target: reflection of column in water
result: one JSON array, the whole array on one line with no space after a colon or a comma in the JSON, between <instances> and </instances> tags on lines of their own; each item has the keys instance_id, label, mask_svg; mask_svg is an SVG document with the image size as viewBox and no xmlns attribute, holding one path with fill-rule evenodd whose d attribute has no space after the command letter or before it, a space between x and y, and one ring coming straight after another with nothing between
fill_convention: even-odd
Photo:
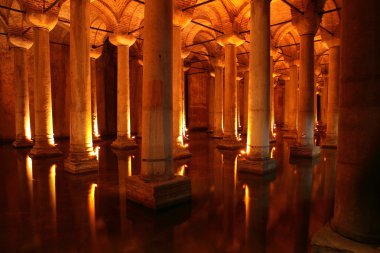
<instances>
[{"instance_id":1,"label":"reflection of column in water","mask_svg":"<svg viewBox=\"0 0 380 253\"><path fill-rule=\"evenodd\" d=\"M266 237L268 217L269 188L269 183L275 179L275 174L272 174L264 176L259 176L251 174L245 173L239 173L239 180L244 184L245 188L245 203L246 215L245 213L246 221L246 241L244 249L244 252L262 253L266 252Z\"/></svg>"},{"instance_id":2,"label":"reflection of column in water","mask_svg":"<svg viewBox=\"0 0 380 253\"><path fill-rule=\"evenodd\" d=\"M310 215L311 194L312 190L312 173L314 165L318 163L320 159L295 159L290 162L295 165L294 173L295 173L295 207L294 218L295 236L294 253L302 253L307 252L308 246L309 225Z\"/></svg>"},{"instance_id":3,"label":"reflection of column in water","mask_svg":"<svg viewBox=\"0 0 380 253\"><path fill-rule=\"evenodd\" d=\"M96 219L95 212L95 192L97 185L98 184L92 183L90 186L88 193L88 211L90 227L91 237L91 238L94 243L96 236L96 222L95 217Z\"/></svg>"},{"instance_id":4,"label":"reflection of column in water","mask_svg":"<svg viewBox=\"0 0 380 253\"><path fill-rule=\"evenodd\" d=\"M55 227L56 225L56 164L54 164L50 166L49 175L49 182L50 196L52 211L52 220Z\"/></svg>"},{"instance_id":5,"label":"reflection of column in water","mask_svg":"<svg viewBox=\"0 0 380 253\"><path fill-rule=\"evenodd\" d=\"M27 181L30 197L30 201L33 202L33 170L32 159L28 156L26 156L26 171Z\"/></svg>"}]
</instances>

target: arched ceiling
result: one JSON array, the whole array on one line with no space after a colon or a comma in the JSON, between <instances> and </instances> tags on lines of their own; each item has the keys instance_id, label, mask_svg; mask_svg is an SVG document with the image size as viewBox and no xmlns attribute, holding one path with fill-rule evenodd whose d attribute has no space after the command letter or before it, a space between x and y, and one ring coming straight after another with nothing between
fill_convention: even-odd
<instances>
[{"instance_id":1,"label":"arched ceiling","mask_svg":"<svg viewBox=\"0 0 380 253\"><path fill-rule=\"evenodd\" d=\"M175 7L186 12L191 15L192 21L183 29L182 36L183 48L191 52L186 61L199 68L210 68L209 59L223 54L223 49L213 40L219 36L235 32L247 41L237 49L237 57L240 65L248 65L249 57L249 45L250 35L249 31L250 15L250 5L249 0L175 0ZM92 27L90 40L93 47L100 47L111 32L129 33L139 39L133 50L142 49L144 14L144 5L142 0L91 0L90 18ZM333 10L341 7L341 0L272 0L270 21L271 25L271 34L272 54L275 61L275 71L286 72L287 62L298 57L299 45L299 36L297 30L292 23L292 5L302 11L308 1L317 1L324 2L323 11ZM0 7L0 30L15 34L22 34L32 37L32 30L25 21L23 12L31 5L35 8L43 8L51 5L56 0L0 0L0 5L21 11L13 11ZM317 63L326 64L326 52L328 48L321 35L321 31L334 34L338 32L338 27L340 20L340 11L334 11L323 14L320 28L315 37L315 51ZM53 31L55 39L61 40L62 43L69 43L68 36L70 28L70 0L60 0L52 10L58 11L59 19L58 25ZM208 2L195 8L191 6L204 2Z\"/></svg>"}]
</instances>

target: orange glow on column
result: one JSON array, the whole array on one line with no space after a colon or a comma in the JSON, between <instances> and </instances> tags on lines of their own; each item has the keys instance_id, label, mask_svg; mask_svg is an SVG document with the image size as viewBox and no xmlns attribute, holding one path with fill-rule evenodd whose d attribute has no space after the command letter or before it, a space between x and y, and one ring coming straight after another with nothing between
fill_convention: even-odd
<instances>
[{"instance_id":1,"label":"orange glow on column","mask_svg":"<svg viewBox=\"0 0 380 253\"><path fill-rule=\"evenodd\" d=\"M274 158L274 153L276 149L275 147L272 147L270 154L270 158Z\"/></svg>"},{"instance_id":2,"label":"orange glow on column","mask_svg":"<svg viewBox=\"0 0 380 253\"><path fill-rule=\"evenodd\" d=\"M91 235L93 239L94 239L96 235L95 218L95 190L98 184L92 183L89 190L88 195L88 206L89 218Z\"/></svg>"},{"instance_id":3,"label":"orange glow on column","mask_svg":"<svg viewBox=\"0 0 380 253\"><path fill-rule=\"evenodd\" d=\"M132 176L132 157L130 156L128 156L128 174L126 175L131 176Z\"/></svg>"},{"instance_id":4,"label":"orange glow on column","mask_svg":"<svg viewBox=\"0 0 380 253\"><path fill-rule=\"evenodd\" d=\"M28 155L26 158L26 173L28 184L29 191L31 198L31 202L33 199L33 173L32 160Z\"/></svg>"},{"instance_id":5,"label":"orange glow on column","mask_svg":"<svg viewBox=\"0 0 380 253\"><path fill-rule=\"evenodd\" d=\"M248 185L244 185L245 193L244 202L245 200L245 218L246 228L248 228L249 222L249 201L250 203L249 189Z\"/></svg>"},{"instance_id":6,"label":"orange glow on column","mask_svg":"<svg viewBox=\"0 0 380 253\"><path fill-rule=\"evenodd\" d=\"M186 171L187 165L182 165L177 172L176 175L183 176L187 175L186 174Z\"/></svg>"},{"instance_id":7,"label":"orange glow on column","mask_svg":"<svg viewBox=\"0 0 380 253\"><path fill-rule=\"evenodd\" d=\"M54 225L56 222L56 164L54 164L50 167L49 178L49 184L51 201L52 213L52 218Z\"/></svg>"}]
</instances>

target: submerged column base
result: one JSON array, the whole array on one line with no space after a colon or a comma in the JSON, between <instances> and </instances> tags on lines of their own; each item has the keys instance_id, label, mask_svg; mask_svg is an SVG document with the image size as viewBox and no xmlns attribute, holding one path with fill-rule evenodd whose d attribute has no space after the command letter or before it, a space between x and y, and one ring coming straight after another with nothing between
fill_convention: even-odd
<instances>
[{"instance_id":1,"label":"submerged column base","mask_svg":"<svg viewBox=\"0 0 380 253\"><path fill-rule=\"evenodd\" d=\"M247 156L243 156L245 157L240 157L238 160L238 170L239 172L243 172L261 175L264 175L273 173L276 171L276 167L277 165L275 160L273 159L269 159L255 160L247 158Z\"/></svg>"},{"instance_id":2,"label":"submerged column base","mask_svg":"<svg viewBox=\"0 0 380 253\"><path fill-rule=\"evenodd\" d=\"M169 180L154 182L146 182L138 175L135 176L131 176L126 179L126 195L127 199L140 204L146 207L157 210L161 209L181 203L187 201L191 199L191 183L189 178L185 176L176 176Z\"/></svg>"},{"instance_id":3,"label":"submerged column base","mask_svg":"<svg viewBox=\"0 0 380 253\"><path fill-rule=\"evenodd\" d=\"M293 157L311 158L316 157L320 155L320 147L318 146L304 145L306 146L300 145L290 146L290 156Z\"/></svg>"},{"instance_id":4,"label":"submerged column base","mask_svg":"<svg viewBox=\"0 0 380 253\"><path fill-rule=\"evenodd\" d=\"M379 245L373 245L360 243L349 239L344 237L332 230L331 226L328 224L315 234L312 240L311 245L311 253L330 253L339 252L362 253L380 253Z\"/></svg>"},{"instance_id":5,"label":"submerged column base","mask_svg":"<svg viewBox=\"0 0 380 253\"><path fill-rule=\"evenodd\" d=\"M96 160L96 156L86 152L84 153L70 153L68 158L64 161L64 170L73 174L76 174L85 173L98 171L99 167L99 164L97 158Z\"/></svg>"},{"instance_id":6,"label":"submerged column base","mask_svg":"<svg viewBox=\"0 0 380 253\"><path fill-rule=\"evenodd\" d=\"M118 136L116 140L111 144L111 147L117 149L134 149L138 147L137 143L136 143L135 139L128 138L124 136Z\"/></svg>"},{"instance_id":7,"label":"submerged column base","mask_svg":"<svg viewBox=\"0 0 380 253\"><path fill-rule=\"evenodd\" d=\"M33 147L34 144L32 140L28 139L24 138L26 139L16 139L12 144L14 148L24 148Z\"/></svg>"},{"instance_id":8,"label":"submerged column base","mask_svg":"<svg viewBox=\"0 0 380 253\"><path fill-rule=\"evenodd\" d=\"M55 144L51 145L50 144L42 145L37 145L35 144L31 151L30 150L29 156L34 159L45 158L49 157L53 157L62 156L63 154L57 147Z\"/></svg>"},{"instance_id":9,"label":"submerged column base","mask_svg":"<svg viewBox=\"0 0 380 253\"><path fill-rule=\"evenodd\" d=\"M228 138L225 137L218 143L217 148L220 149L231 150L240 149L244 147L243 143L235 138L236 137Z\"/></svg>"}]
</instances>

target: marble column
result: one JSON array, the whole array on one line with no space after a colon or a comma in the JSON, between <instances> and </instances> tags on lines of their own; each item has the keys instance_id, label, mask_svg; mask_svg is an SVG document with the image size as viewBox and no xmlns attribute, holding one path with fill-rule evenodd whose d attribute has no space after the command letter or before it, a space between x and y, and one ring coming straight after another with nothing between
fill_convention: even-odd
<instances>
[{"instance_id":1,"label":"marble column","mask_svg":"<svg viewBox=\"0 0 380 253\"><path fill-rule=\"evenodd\" d=\"M30 117L29 105L29 101L28 68L27 70L28 63L27 54L27 50L30 49L33 43L32 41L22 37L10 36L8 41L13 48L14 56L14 83L16 96L15 103L15 115L16 137L12 145L16 148L33 147L33 142L31 138Z\"/></svg>"},{"instance_id":2,"label":"marble column","mask_svg":"<svg viewBox=\"0 0 380 253\"><path fill-rule=\"evenodd\" d=\"M71 173L84 173L98 170L99 165L93 148L92 137L91 96L91 75L89 38L90 28L90 0L70 0L70 55L71 100L70 111L70 149L68 158L65 161L65 170Z\"/></svg>"},{"instance_id":3,"label":"marble column","mask_svg":"<svg viewBox=\"0 0 380 253\"><path fill-rule=\"evenodd\" d=\"M291 62L290 63L290 68L289 72L290 76L289 86L285 88L288 89L287 96L285 99L288 100L288 111L287 132L284 136L284 138L295 139L297 138L297 120L298 88L298 70L297 61L293 61Z\"/></svg>"},{"instance_id":4,"label":"marble column","mask_svg":"<svg viewBox=\"0 0 380 253\"><path fill-rule=\"evenodd\" d=\"M100 141L101 139L99 131L98 122L97 98L97 76L96 61L101 55L101 50L90 49L90 54L91 74L91 98L92 118L92 130L93 134L92 135L93 141Z\"/></svg>"},{"instance_id":5,"label":"marble column","mask_svg":"<svg viewBox=\"0 0 380 253\"><path fill-rule=\"evenodd\" d=\"M224 35L218 38L217 42L225 48L225 74L223 110L223 138L218 145L218 148L223 149L238 149L242 148L242 144L238 138L237 111L237 68L236 47L242 45L245 41L238 36L234 34Z\"/></svg>"},{"instance_id":6,"label":"marble column","mask_svg":"<svg viewBox=\"0 0 380 253\"><path fill-rule=\"evenodd\" d=\"M270 87L269 91L270 95L270 129L269 136L270 142L274 142L276 141L275 136L275 130L276 132L275 125L276 127L275 120L275 113L274 106L275 108L274 101L274 77L273 79L274 63L273 56L270 56L270 61L269 59L270 64L269 73Z\"/></svg>"},{"instance_id":7,"label":"marble column","mask_svg":"<svg viewBox=\"0 0 380 253\"><path fill-rule=\"evenodd\" d=\"M338 127L339 111L339 89L340 67L340 42L338 38L327 41L329 48L329 63L328 90L327 113L327 122L326 137L322 147L329 148L336 148L337 146Z\"/></svg>"},{"instance_id":8,"label":"marble column","mask_svg":"<svg viewBox=\"0 0 380 253\"><path fill-rule=\"evenodd\" d=\"M129 186L126 190L126 195L128 199L146 206L153 209L157 209L169 206L187 200L191 197L191 189L190 180L185 176L174 175L173 166L173 107L172 98L173 58L172 54L173 44L173 5L172 1L151 0L145 2L144 39L144 43L143 47L144 57L143 90L143 119L142 134L141 168L140 175L130 176L125 183Z\"/></svg>"},{"instance_id":9,"label":"marble column","mask_svg":"<svg viewBox=\"0 0 380 253\"><path fill-rule=\"evenodd\" d=\"M130 108L130 76L129 57L129 53L130 47L136 42L136 38L130 35L126 34L118 33L114 33L110 38L111 43L118 47L118 67L117 71L118 75L117 100L117 138L111 145L112 148L123 149L129 149L138 148L135 139L131 137Z\"/></svg>"},{"instance_id":10,"label":"marble column","mask_svg":"<svg viewBox=\"0 0 380 253\"><path fill-rule=\"evenodd\" d=\"M354 0L343 2L342 15L341 58L339 96L339 127L336 173L334 214L330 224L315 235L312 243L314 252L325 252L324 249L330 249L330 252L378 252L380 243L380 221L379 217L380 209L380 189L379 185L380 179L379 161L380 153L379 145L380 133L380 100L378 96L380 92L380 64L378 60L380 56L379 39L380 30L378 10L380 6L379 1L373 0L365 1Z\"/></svg>"},{"instance_id":11,"label":"marble column","mask_svg":"<svg viewBox=\"0 0 380 253\"><path fill-rule=\"evenodd\" d=\"M188 149L187 145L184 144L183 131L184 112L183 108L184 102L184 86L182 81L183 71L183 59L187 57L190 52L182 52L182 38L181 36L183 28L191 21L191 17L182 11L175 8L173 14L173 47L172 51L173 63L173 79L172 84L173 118L173 159L180 159L192 156Z\"/></svg>"},{"instance_id":12,"label":"marble column","mask_svg":"<svg viewBox=\"0 0 380 253\"><path fill-rule=\"evenodd\" d=\"M138 69L139 73L139 85L137 89L138 95L138 132L137 137L140 138L142 137L142 123L143 125L142 118L142 82L143 68L144 70L143 63L143 59L139 59L138 61L139 65Z\"/></svg>"},{"instance_id":13,"label":"marble column","mask_svg":"<svg viewBox=\"0 0 380 253\"><path fill-rule=\"evenodd\" d=\"M209 82L208 89L208 128L208 132L211 133L214 131L214 102L215 84L215 72L210 72Z\"/></svg>"},{"instance_id":14,"label":"marble column","mask_svg":"<svg viewBox=\"0 0 380 253\"><path fill-rule=\"evenodd\" d=\"M244 91L244 95L243 117L243 123L242 134L245 135L247 134L248 120L248 96L249 78L249 69L248 67L246 71L244 71Z\"/></svg>"},{"instance_id":15,"label":"marble column","mask_svg":"<svg viewBox=\"0 0 380 253\"><path fill-rule=\"evenodd\" d=\"M211 63L214 69L215 74L214 93L214 106L213 104L214 110L214 121L213 125L214 127L213 132L211 135L212 138L223 138L223 89L224 85L223 76L224 61L224 57L220 56L211 59Z\"/></svg>"},{"instance_id":16,"label":"marble column","mask_svg":"<svg viewBox=\"0 0 380 253\"><path fill-rule=\"evenodd\" d=\"M270 91L271 87L270 78L270 0L253 0L251 11L251 41L254 42L250 44L250 68L249 72L250 80L248 92L248 124L247 135L246 154L239 159L238 167L239 171L249 172L259 174L265 174L274 172L276 165L276 161L270 158L270 145L269 141L270 133Z\"/></svg>"},{"instance_id":17,"label":"marble column","mask_svg":"<svg viewBox=\"0 0 380 253\"><path fill-rule=\"evenodd\" d=\"M35 11L26 12L26 18L33 28L34 36L34 78L34 100L35 134L34 136L35 142L34 146L29 155L34 158L58 156L62 155L54 142L53 124L52 105L51 82L50 59L49 30L50 32L55 26L58 20L58 16L51 14L42 14Z\"/></svg>"},{"instance_id":18,"label":"marble column","mask_svg":"<svg viewBox=\"0 0 380 253\"><path fill-rule=\"evenodd\" d=\"M309 3L305 9L304 15L292 11L292 22L296 27L300 36L300 62L299 85L298 116L297 129L298 133L296 145L292 146L290 149L291 156L298 157L312 157L320 155L320 148L314 145L314 99L315 101L314 92L314 37L319 25L321 17L318 13L318 8L317 3Z\"/></svg>"}]
</instances>

